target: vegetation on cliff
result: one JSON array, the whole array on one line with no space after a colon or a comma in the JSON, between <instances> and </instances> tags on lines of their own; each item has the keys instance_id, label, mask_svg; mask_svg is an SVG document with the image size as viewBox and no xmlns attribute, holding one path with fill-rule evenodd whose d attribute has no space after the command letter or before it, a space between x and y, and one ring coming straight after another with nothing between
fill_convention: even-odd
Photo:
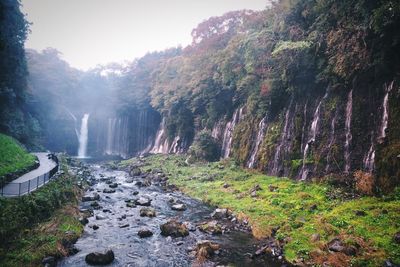
<instances>
[{"instance_id":1,"label":"vegetation on cliff","mask_svg":"<svg viewBox=\"0 0 400 267\"><path fill-rule=\"evenodd\" d=\"M5 179L5 175L13 173L17 173L21 174L25 171L27 171L35 165L36 159L34 155L28 153L25 148L22 147L20 143L11 137L0 133L0 185L4 182L10 182Z\"/></svg>"}]
</instances>

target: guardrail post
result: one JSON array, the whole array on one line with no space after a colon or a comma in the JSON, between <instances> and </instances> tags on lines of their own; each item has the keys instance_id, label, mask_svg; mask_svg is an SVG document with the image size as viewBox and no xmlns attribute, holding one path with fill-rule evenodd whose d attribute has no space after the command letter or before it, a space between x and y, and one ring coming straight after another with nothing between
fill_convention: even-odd
<instances>
[{"instance_id":1,"label":"guardrail post","mask_svg":"<svg viewBox=\"0 0 400 267\"><path fill-rule=\"evenodd\" d=\"M30 192L30 181L32 180L29 180L28 183L28 195Z\"/></svg>"}]
</instances>

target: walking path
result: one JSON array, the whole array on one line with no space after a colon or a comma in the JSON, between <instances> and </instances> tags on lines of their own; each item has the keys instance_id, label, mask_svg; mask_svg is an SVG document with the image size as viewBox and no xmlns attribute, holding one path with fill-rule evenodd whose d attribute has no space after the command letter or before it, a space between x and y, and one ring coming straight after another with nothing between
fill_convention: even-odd
<instances>
[{"instance_id":1,"label":"walking path","mask_svg":"<svg viewBox=\"0 0 400 267\"><path fill-rule=\"evenodd\" d=\"M41 165L38 168L27 173L7 184L4 188L0 189L0 195L2 194L5 196L16 196L25 194L35 190L36 189L41 186L48 181L50 177L45 177L45 173L46 174L58 164L52 160L47 157L48 153L43 152L39 153L32 153L36 155Z\"/></svg>"}]
</instances>

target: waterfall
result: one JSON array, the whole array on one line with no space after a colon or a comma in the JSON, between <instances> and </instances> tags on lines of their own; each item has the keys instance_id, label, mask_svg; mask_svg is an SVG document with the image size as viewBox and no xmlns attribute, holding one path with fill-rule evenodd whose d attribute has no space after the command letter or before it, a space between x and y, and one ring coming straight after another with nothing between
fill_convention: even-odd
<instances>
[{"instance_id":1,"label":"waterfall","mask_svg":"<svg viewBox=\"0 0 400 267\"><path fill-rule=\"evenodd\" d=\"M353 95L352 97L353 90L351 90L348 95L348 100L346 106L346 110L345 131L345 152L344 156L345 162L345 167L344 171L345 173L349 173L350 169L350 146L352 138L351 131L352 108Z\"/></svg>"},{"instance_id":2,"label":"waterfall","mask_svg":"<svg viewBox=\"0 0 400 267\"><path fill-rule=\"evenodd\" d=\"M236 109L233 115L232 120L227 123L225 129L223 137L222 148L222 149L221 153L223 158L227 158L230 154L234 128L235 128L238 122L240 122L241 118L243 114L243 107L239 109Z\"/></svg>"},{"instance_id":3,"label":"waterfall","mask_svg":"<svg viewBox=\"0 0 400 267\"><path fill-rule=\"evenodd\" d=\"M82 118L81 127L79 135L79 141L78 158L86 158L88 138L88 124L89 114L86 113Z\"/></svg>"},{"instance_id":4,"label":"waterfall","mask_svg":"<svg viewBox=\"0 0 400 267\"><path fill-rule=\"evenodd\" d=\"M383 105L383 112L382 121L379 134L378 141L381 143L386 136L386 130L388 126L389 110L389 101L388 103L389 98L389 94L393 87L394 81L392 81L389 86L387 86L385 91L386 91L384 98Z\"/></svg>"},{"instance_id":5,"label":"waterfall","mask_svg":"<svg viewBox=\"0 0 400 267\"><path fill-rule=\"evenodd\" d=\"M308 99L304 106L303 117L304 119L302 129L301 145L300 150L301 148L301 152L303 152L304 146L305 132L307 121L307 109Z\"/></svg>"},{"instance_id":6,"label":"waterfall","mask_svg":"<svg viewBox=\"0 0 400 267\"><path fill-rule=\"evenodd\" d=\"M377 143L382 143L384 140L386 136L386 130L388 126L389 110L389 95L393 87L394 83L394 81L392 81L387 87L385 84L385 95L383 100L382 109L383 111L381 124L379 130L379 135L377 139ZM371 173L374 171L375 165L375 142L374 133L372 130L371 135L371 144L368 151L363 160L363 164L364 170Z\"/></svg>"},{"instance_id":7,"label":"waterfall","mask_svg":"<svg viewBox=\"0 0 400 267\"><path fill-rule=\"evenodd\" d=\"M258 125L258 131L256 141L252 149L250 158L249 159L247 163L247 167L249 168L253 168L255 164L256 160L256 157L259 150L259 148L263 140L266 133L267 125L267 120L265 116L260 122Z\"/></svg>"},{"instance_id":8,"label":"waterfall","mask_svg":"<svg viewBox=\"0 0 400 267\"><path fill-rule=\"evenodd\" d=\"M314 143L318 132L318 125L320 118L320 110L322 102L326 99L328 95L328 91L329 87L328 87L326 92L322 99L320 100L314 113L313 118L308 136L308 140L306 144L305 145L303 152L303 163L302 168L300 174L301 180L303 180L307 179L307 178L309 171L306 165L307 160L308 152L310 148L310 145Z\"/></svg>"},{"instance_id":9,"label":"waterfall","mask_svg":"<svg viewBox=\"0 0 400 267\"><path fill-rule=\"evenodd\" d=\"M328 150L326 158L326 164L325 173L328 173L330 168L332 153L331 154L332 146L335 141L335 126L337 118L338 112L336 111L334 116L331 122L330 138L329 139Z\"/></svg>"},{"instance_id":10,"label":"waterfall","mask_svg":"<svg viewBox=\"0 0 400 267\"><path fill-rule=\"evenodd\" d=\"M165 131L166 133L166 122L164 117L161 122L158 130L156 136L154 144L151 150L150 149L150 153L161 154L167 154L169 149L169 147L167 137Z\"/></svg>"},{"instance_id":11,"label":"waterfall","mask_svg":"<svg viewBox=\"0 0 400 267\"><path fill-rule=\"evenodd\" d=\"M122 118L110 118L108 119L106 144L104 153L107 155L119 156L127 159L129 152L129 133L128 128L129 120L126 116Z\"/></svg>"},{"instance_id":12,"label":"waterfall","mask_svg":"<svg viewBox=\"0 0 400 267\"><path fill-rule=\"evenodd\" d=\"M371 144L369 149L363 160L363 164L364 170L368 172L372 172L374 170L375 152L374 137L374 133L372 130L371 135Z\"/></svg>"},{"instance_id":13,"label":"waterfall","mask_svg":"<svg viewBox=\"0 0 400 267\"><path fill-rule=\"evenodd\" d=\"M289 129L290 111L292 106L293 100L293 96L290 101L290 103L287 110L285 114L285 118L284 127L282 132L280 141L276 149L274 157L272 173L275 175L278 175L280 170L281 151L283 146L285 148L287 141L289 138Z\"/></svg>"}]
</instances>

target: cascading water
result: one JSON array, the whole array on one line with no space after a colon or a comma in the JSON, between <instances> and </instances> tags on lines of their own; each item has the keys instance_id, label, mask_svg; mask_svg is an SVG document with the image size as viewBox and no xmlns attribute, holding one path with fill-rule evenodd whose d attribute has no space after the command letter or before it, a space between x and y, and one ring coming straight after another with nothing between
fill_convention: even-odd
<instances>
[{"instance_id":1,"label":"cascading water","mask_svg":"<svg viewBox=\"0 0 400 267\"><path fill-rule=\"evenodd\" d=\"M368 172L372 172L374 170L375 152L374 137L374 133L372 130L371 135L371 144L369 149L363 160L363 164L364 170Z\"/></svg>"},{"instance_id":2,"label":"cascading water","mask_svg":"<svg viewBox=\"0 0 400 267\"><path fill-rule=\"evenodd\" d=\"M335 115L332 120L331 123L330 137L329 139L328 150L326 158L326 163L325 172L328 173L330 169L332 153L332 145L334 144L335 140L335 125L337 120L338 112L336 111Z\"/></svg>"},{"instance_id":3,"label":"cascading water","mask_svg":"<svg viewBox=\"0 0 400 267\"><path fill-rule=\"evenodd\" d=\"M231 121L229 121L226 125L223 137L222 148L221 154L223 158L227 158L230 154L232 141L234 128L236 127L237 123L241 120L243 113L243 106L242 108L235 110Z\"/></svg>"},{"instance_id":4,"label":"cascading water","mask_svg":"<svg viewBox=\"0 0 400 267\"><path fill-rule=\"evenodd\" d=\"M322 99L320 100L314 113L313 118L308 136L308 140L306 144L305 145L303 152L303 163L302 168L300 174L301 180L306 180L308 175L309 171L309 170L306 165L307 161L308 152L312 143L314 143L318 132L318 125L320 118L320 110L322 102L327 98L328 94L329 87L328 87L326 92Z\"/></svg>"},{"instance_id":5,"label":"cascading water","mask_svg":"<svg viewBox=\"0 0 400 267\"><path fill-rule=\"evenodd\" d=\"M107 135L107 139L105 151L105 155L110 155L119 156L124 158L128 157L129 148L128 129L128 120L127 116L122 118L109 118L108 120Z\"/></svg>"},{"instance_id":6,"label":"cascading water","mask_svg":"<svg viewBox=\"0 0 400 267\"><path fill-rule=\"evenodd\" d=\"M167 138L166 133L166 123L165 118L163 118L159 128L157 132L154 144L151 150L150 149L150 153L159 154L167 154L169 151L169 147Z\"/></svg>"},{"instance_id":7,"label":"cascading water","mask_svg":"<svg viewBox=\"0 0 400 267\"><path fill-rule=\"evenodd\" d=\"M89 114L86 113L82 118L81 127L79 135L79 140L78 138L79 143L78 154L78 158L85 158L87 157L86 152L87 154L88 133L88 124Z\"/></svg>"},{"instance_id":8,"label":"cascading water","mask_svg":"<svg viewBox=\"0 0 400 267\"><path fill-rule=\"evenodd\" d=\"M385 95L383 100L382 109L383 111L381 125L379 129L379 135L377 139L377 143L382 143L384 140L386 136L386 130L388 126L389 110L389 95L393 87L394 83L394 81L393 81L388 85L390 86L385 86ZM372 130L371 135L371 144L369 149L363 160L363 166L365 171L370 172L370 173L374 171L375 165L375 150L374 133Z\"/></svg>"},{"instance_id":9,"label":"cascading water","mask_svg":"<svg viewBox=\"0 0 400 267\"><path fill-rule=\"evenodd\" d=\"M303 152L304 146L305 132L307 121L307 109L308 101L307 101L304 106L303 117L304 118L303 121L302 131L301 144L301 148L300 146L301 152Z\"/></svg>"},{"instance_id":10,"label":"cascading water","mask_svg":"<svg viewBox=\"0 0 400 267\"><path fill-rule=\"evenodd\" d=\"M345 148L344 152L345 166L344 172L349 174L350 168L350 146L352 138L351 129L352 110L353 94L353 90L351 90L348 95L348 100L346 106L346 110L345 131Z\"/></svg>"},{"instance_id":11,"label":"cascading water","mask_svg":"<svg viewBox=\"0 0 400 267\"><path fill-rule=\"evenodd\" d=\"M260 122L258 125L258 131L256 141L251 152L251 155L247 163L247 167L249 168L253 168L256 162L256 157L260 146L263 140L266 133L267 125L267 119L265 116Z\"/></svg>"},{"instance_id":12,"label":"cascading water","mask_svg":"<svg viewBox=\"0 0 400 267\"><path fill-rule=\"evenodd\" d=\"M285 148L287 141L289 138L289 128L290 112L292 105L293 101L293 97L292 97L288 108L285 114L285 118L284 127L282 132L280 141L276 149L274 157L272 172L275 175L279 175L280 167L281 152L282 148Z\"/></svg>"},{"instance_id":13,"label":"cascading water","mask_svg":"<svg viewBox=\"0 0 400 267\"><path fill-rule=\"evenodd\" d=\"M380 141L381 143L386 136L386 130L388 126L389 110L389 101L388 103L389 98L389 94L391 91L393 87L394 81L392 81L386 88L386 92L384 97L383 106L383 110L382 121L380 129L380 131L378 139L379 143Z\"/></svg>"}]
</instances>

